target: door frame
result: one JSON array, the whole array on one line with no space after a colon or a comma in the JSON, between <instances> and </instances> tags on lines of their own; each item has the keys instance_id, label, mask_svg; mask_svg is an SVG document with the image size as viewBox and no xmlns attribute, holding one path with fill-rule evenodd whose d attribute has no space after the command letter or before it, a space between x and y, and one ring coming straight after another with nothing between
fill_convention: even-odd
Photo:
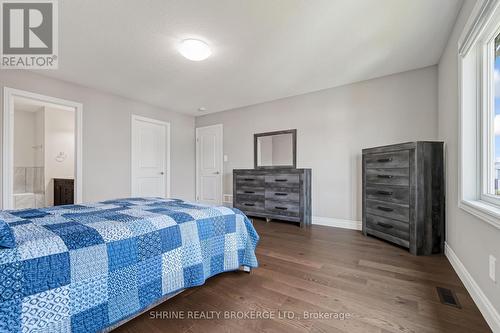
<instances>
[{"instance_id":1,"label":"door frame","mask_svg":"<svg viewBox=\"0 0 500 333\"><path fill-rule=\"evenodd\" d=\"M131 117L131 155L130 163L131 169L131 184L130 193L132 197L134 195L133 191L135 182L134 168L132 162L134 160L135 150L133 142L136 132L135 125L134 127L135 121L139 121L148 122L165 126L166 131L165 140L166 138L165 149L165 160L166 176L165 180L166 182L165 197L170 199L171 189L171 127L170 122L167 122L134 114L132 114Z\"/></svg>"},{"instance_id":2,"label":"door frame","mask_svg":"<svg viewBox=\"0 0 500 333\"><path fill-rule=\"evenodd\" d=\"M13 209L13 187L14 155L14 97L20 97L35 100L45 104L68 108L73 108L75 111L75 171L74 175L75 179L75 203L81 203L83 199L82 157L83 137L82 127L83 125L83 104L81 103L13 88L4 87L3 92L3 142L2 146L3 150L2 165L2 209Z\"/></svg>"},{"instance_id":3,"label":"door frame","mask_svg":"<svg viewBox=\"0 0 500 333\"><path fill-rule=\"evenodd\" d=\"M221 136L221 153L220 160L221 170L220 185L221 191L220 204L224 203L224 186L223 188L224 182L224 153L223 146L224 148L223 135L223 124L216 124L214 125L197 127L195 132L196 158L195 165L196 171L196 189L195 193L196 197L196 201L198 201L200 196L199 194L200 186L200 177L199 179L200 173L199 162L200 160L199 155L200 151L199 146L199 129L209 128L213 127L214 128L219 128Z\"/></svg>"}]
</instances>

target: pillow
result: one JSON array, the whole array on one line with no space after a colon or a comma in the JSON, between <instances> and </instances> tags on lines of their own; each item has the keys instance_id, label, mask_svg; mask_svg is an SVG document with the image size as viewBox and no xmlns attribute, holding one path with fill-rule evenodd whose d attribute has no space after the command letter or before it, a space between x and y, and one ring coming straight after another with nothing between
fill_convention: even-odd
<instances>
[{"instance_id":1,"label":"pillow","mask_svg":"<svg viewBox=\"0 0 500 333\"><path fill-rule=\"evenodd\" d=\"M0 221L0 247L12 248L15 247L15 240L14 235L11 228L10 227L5 221L1 220Z\"/></svg>"}]
</instances>

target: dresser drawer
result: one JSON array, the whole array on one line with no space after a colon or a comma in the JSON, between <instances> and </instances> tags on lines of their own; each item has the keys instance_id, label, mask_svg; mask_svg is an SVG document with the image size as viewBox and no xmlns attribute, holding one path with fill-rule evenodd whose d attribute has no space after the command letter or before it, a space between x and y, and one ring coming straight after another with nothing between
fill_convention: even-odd
<instances>
[{"instance_id":1,"label":"dresser drawer","mask_svg":"<svg viewBox=\"0 0 500 333\"><path fill-rule=\"evenodd\" d=\"M402 150L404 151L399 151L383 153L369 154L365 155L365 162L366 168L405 168L409 167L409 150Z\"/></svg>"},{"instance_id":2,"label":"dresser drawer","mask_svg":"<svg viewBox=\"0 0 500 333\"><path fill-rule=\"evenodd\" d=\"M409 241L409 224L407 223L382 217L374 215L367 214L366 219L366 225L367 229L372 230L378 231L378 232L391 235L402 240Z\"/></svg>"},{"instance_id":3,"label":"dresser drawer","mask_svg":"<svg viewBox=\"0 0 500 333\"><path fill-rule=\"evenodd\" d=\"M236 182L239 186L264 187L264 176L262 175L236 175Z\"/></svg>"},{"instance_id":4,"label":"dresser drawer","mask_svg":"<svg viewBox=\"0 0 500 333\"><path fill-rule=\"evenodd\" d=\"M276 175L269 175L265 176L265 180L266 186L289 187L298 187L300 183L300 176L297 174L280 174Z\"/></svg>"},{"instance_id":5,"label":"dresser drawer","mask_svg":"<svg viewBox=\"0 0 500 333\"><path fill-rule=\"evenodd\" d=\"M270 200L266 200L265 203L265 210L275 213L273 214L288 216L299 216L299 205L295 203L283 202L276 201Z\"/></svg>"},{"instance_id":6,"label":"dresser drawer","mask_svg":"<svg viewBox=\"0 0 500 333\"><path fill-rule=\"evenodd\" d=\"M397 187L378 185L369 185L365 187L365 194L367 199L383 201L391 202L400 204L404 204L409 205L409 188L405 187Z\"/></svg>"},{"instance_id":7,"label":"dresser drawer","mask_svg":"<svg viewBox=\"0 0 500 333\"><path fill-rule=\"evenodd\" d=\"M409 207L405 205L396 204L387 202L376 201L372 200L366 200L366 209L367 213L392 219L396 219L405 222L409 223Z\"/></svg>"},{"instance_id":8,"label":"dresser drawer","mask_svg":"<svg viewBox=\"0 0 500 333\"><path fill-rule=\"evenodd\" d=\"M244 194L237 194L235 197L235 203L249 203L260 202L264 202L264 195Z\"/></svg>"},{"instance_id":9,"label":"dresser drawer","mask_svg":"<svg viewBox=\"0 0 500 333\"><path fill-rule=\"evenodd\" d=\"M253 200L245 198L240 198L238 197L234 204L235 208L237 208L243 211L254 211L256 212L263 211L265 206L263 200Z\"/></svg>"},{"instance_id":10,"label":"dresser drawer","mask_svg":"<svg viewBox=\"0 0 500 333\"><path fill-rule=\"evenodd\" d=\"M299 189L291 188L277 188L275 189L266 189L265 194L266 201L267 200L275 201L282 202L280 201L289 202L294 202L298 204L300 200L299 191Z\"/></svg>"},{"instance_id":11,"label":"dresser drawer","mask_svg":"<svg viewBox=\"0 0 500 333\"><path fill-rule=\"evenodd\" d=\"M393 185L402 186L409 186L409 168L401 168L389 169L377 168L375 169L366 169L366 180L367 184Z\"/></svg>"},{"instance_id":12,"label":"dresser drawer","mask_svg":"<svg viewBox=\"0 0 500 333\"><path fill-rule=\"evenodd\" d=\"M250 186L241 186L236 189L236 194L239 195L258 196L264 196L265 192L265 191L264 187Z\"/></svg>"}]
</instances>

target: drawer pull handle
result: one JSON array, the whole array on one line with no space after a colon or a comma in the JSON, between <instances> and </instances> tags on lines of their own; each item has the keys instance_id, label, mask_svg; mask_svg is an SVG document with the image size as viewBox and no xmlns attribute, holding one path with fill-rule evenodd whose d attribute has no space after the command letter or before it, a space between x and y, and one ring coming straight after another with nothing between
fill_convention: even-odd
<instances>
[{"instance_id":1,"label":"drawer pull handle","mask_svg":"<svg viewBox=\"0 0 500 333\"><path fill-rule=\"evenodd\" d=\"M393 228L393 225L387 224L388 223L379 222L376 224L380 226L388 229Z\"/></svg>"},{"instance_id":2,"label":"drawer pull handle","mask_svg":"<svg viewBox=\"0 0 500 333\"><path fill-rule=\"evenodd\" d=\"M391 191L385 191L381 190L376 192L381 195L385 195L389 196L393 194L393 192Z\"/></svg>"},{"instance_id":3,"label":"drawer pull handle","mask_svg":"<svg viewBox=\"0 0 500 333\"><path fill-rule=\"evenodd\" d=\"M275 206L275 209L282 210L287 210L288 208L287 207Z\"/></svg>"},{"instance_id":4,"label":"drawer pull handle","mask_svg":"<svg viewBox=\"0 0 500 333\"><path fill-rule=\"evenodd\" d=\"M245 206L250 206L251 207L256 205L252 203L251 203L244 203Z\"/></svg>"},{"instance_id":5,"label":"drawer pull handle","mask_svg":"<svg viewBox=\"0 0 500 333\"><path fill-rule=\"evenodd\" d=\"M385 163L390 162L394 159L391 158L383 158L376 160L381 163Z\"/></svg>"},{"instance_id":6,"label":"drawer pull handle","mask_svg":"<svg viewBox=\"0 0 500 333\"><path fill-rule=\"evenodd\" d=\"M250 178L244 178L245 181L253 181L256 179Z\"/></svg>"},{"instance_id":7,"label":"drawer pull handle","mask_svg":"<svg viewBox=\"0 0 500 333\"><path fill-rule=\"evenodd\" d=\"M378 178L390 179L394 177L391 175L377 175Z\"/></svg>"},{"instance_id":8,"label":"drawer pull handle","mask_svg":"<svg viewBox=\"0 0 500 333\"><path fill-rule=\"evenodd\" d=\"M392 212L394 209L386 207L381 206L377 206L377 210L378 209L382 211L388 212Z\"/></svg>"},{"instance_id":9,"label":"drawer pull handle","mask_svg":"<svg viewBox=\"0 0 500 333\"><path fill-rule=\"evenodd\" d=\"M287 193L277 192L274 194L277 196L287 196L288 194Z\"/></svg>"},{"instance_id":10,"label":"drawer pull handle","mask_svg":"<svg viewBox=\"0 0 500 333\"><path fill-rule=\"evenodd\" d=\"M287 182L287 179L275 179L276 182Z\"/></svg>"},{"instance_id":11,"label":"drawer pull handle","mask_svg":"<svg viewBox=\"0 0 500 333\"><path fill-rule=\"evenodd\" d=\"M244 191L245 194L253 194L256 192L252 191Z\"/></svg>"}]
</instances>

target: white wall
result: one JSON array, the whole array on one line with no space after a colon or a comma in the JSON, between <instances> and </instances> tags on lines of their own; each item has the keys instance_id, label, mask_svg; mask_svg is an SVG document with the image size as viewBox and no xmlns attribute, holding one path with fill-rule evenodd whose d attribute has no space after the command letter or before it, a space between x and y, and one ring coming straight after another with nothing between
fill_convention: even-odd
<instances>
[{"instance_id":1,"label":"white wall","mask_svg":"<svg viewBox=\"0 0 500 333\"><path fill-rule=\"evenodd\" d=\"M415 140L431 140L437 138L437 66L426 68L407 72L344 86L228 111L196 117L196 127L222 123L224 127L224 154L228 155L229 161L224 164L224 193L232 193L232 168L253 168L253 133L297 128L297 167L312 168L312 199L314 216L361 221L361 152L363 148Z\"/></svg>"},{"instance_id":2,"label":"white wall","mask_svg":"<svg viewBox=\"0 0 500 333\"><path fill-rule=\"evenodd\" d=\"M90 201L129 196L131 189L131 169L130 165L131 151L130 147L131 137L131 115L135 114L164 121L171 122L171 188L173 197L194 200L195 182L194 183L195 147L194 117L185 115L99 91L63 81L49 78L31 72L20 70L0 71L0 88L6 86L83 103L83 201ZM0 94L0 105L3 105L3 94Z\"/></svg>"},{"instance_id":3,"label":"white wall","mask_svg":"<svg viewBox=\"0 0 500 333\"><path fill-rule=\"evenodd\" d=\"M35 138L35 166L40 167L44 167L45 163L44 145L45 137L45 111L43 107L41 110L35 113L35 134L34 132Z\"/></svg>"},{"instance_id":4,"label":"white wall","mask_svg":"<svg viewBox=\"0 0 500 333\"><path fill-rule=\"evenodd\" d=\"M14 118L14 167L32 167L39 166L36 162L36 152L33 147L38 144L36 134L36 117L37 113L33 112L20 110L15 107Z\"/></svg>"},{"instance_id":5,"label":"white wall","mask_svg":"<svg viewBox=\"0 0 500 333\"><path fill-rule=\"evenodd\" d=\"M500 283L493 283L488 276L488 257L490 253L497 257L497 277L500 277L500 230L472 216L458 208L458 190L457 186L458 178L458 140L459 118L458 75L458 40L467 19L475 3L475 0L467 0L464 4L450 39L439 63L439 138L446 142L446 161L447 209L446 213L447 225L447 243L453 250L483 292L499 313L500 309Z\"/></svg>"},{"instance_id":6,"label":"white wall","mask_svg":"<svg viewBox=\"0 0 500 333\"><path fill-rule=\"evenodd\" d=\"M44 122L45 125L44 130L45 176L45 197L47 206L53 206L54 196L53 190L54 184L54 178L59 178L74 179L75 163L75 112L67 110L45 107L44 114L45 117ZM67 156L63 159L56 159L62 151Z\"/></svg>"}]
</instances>

